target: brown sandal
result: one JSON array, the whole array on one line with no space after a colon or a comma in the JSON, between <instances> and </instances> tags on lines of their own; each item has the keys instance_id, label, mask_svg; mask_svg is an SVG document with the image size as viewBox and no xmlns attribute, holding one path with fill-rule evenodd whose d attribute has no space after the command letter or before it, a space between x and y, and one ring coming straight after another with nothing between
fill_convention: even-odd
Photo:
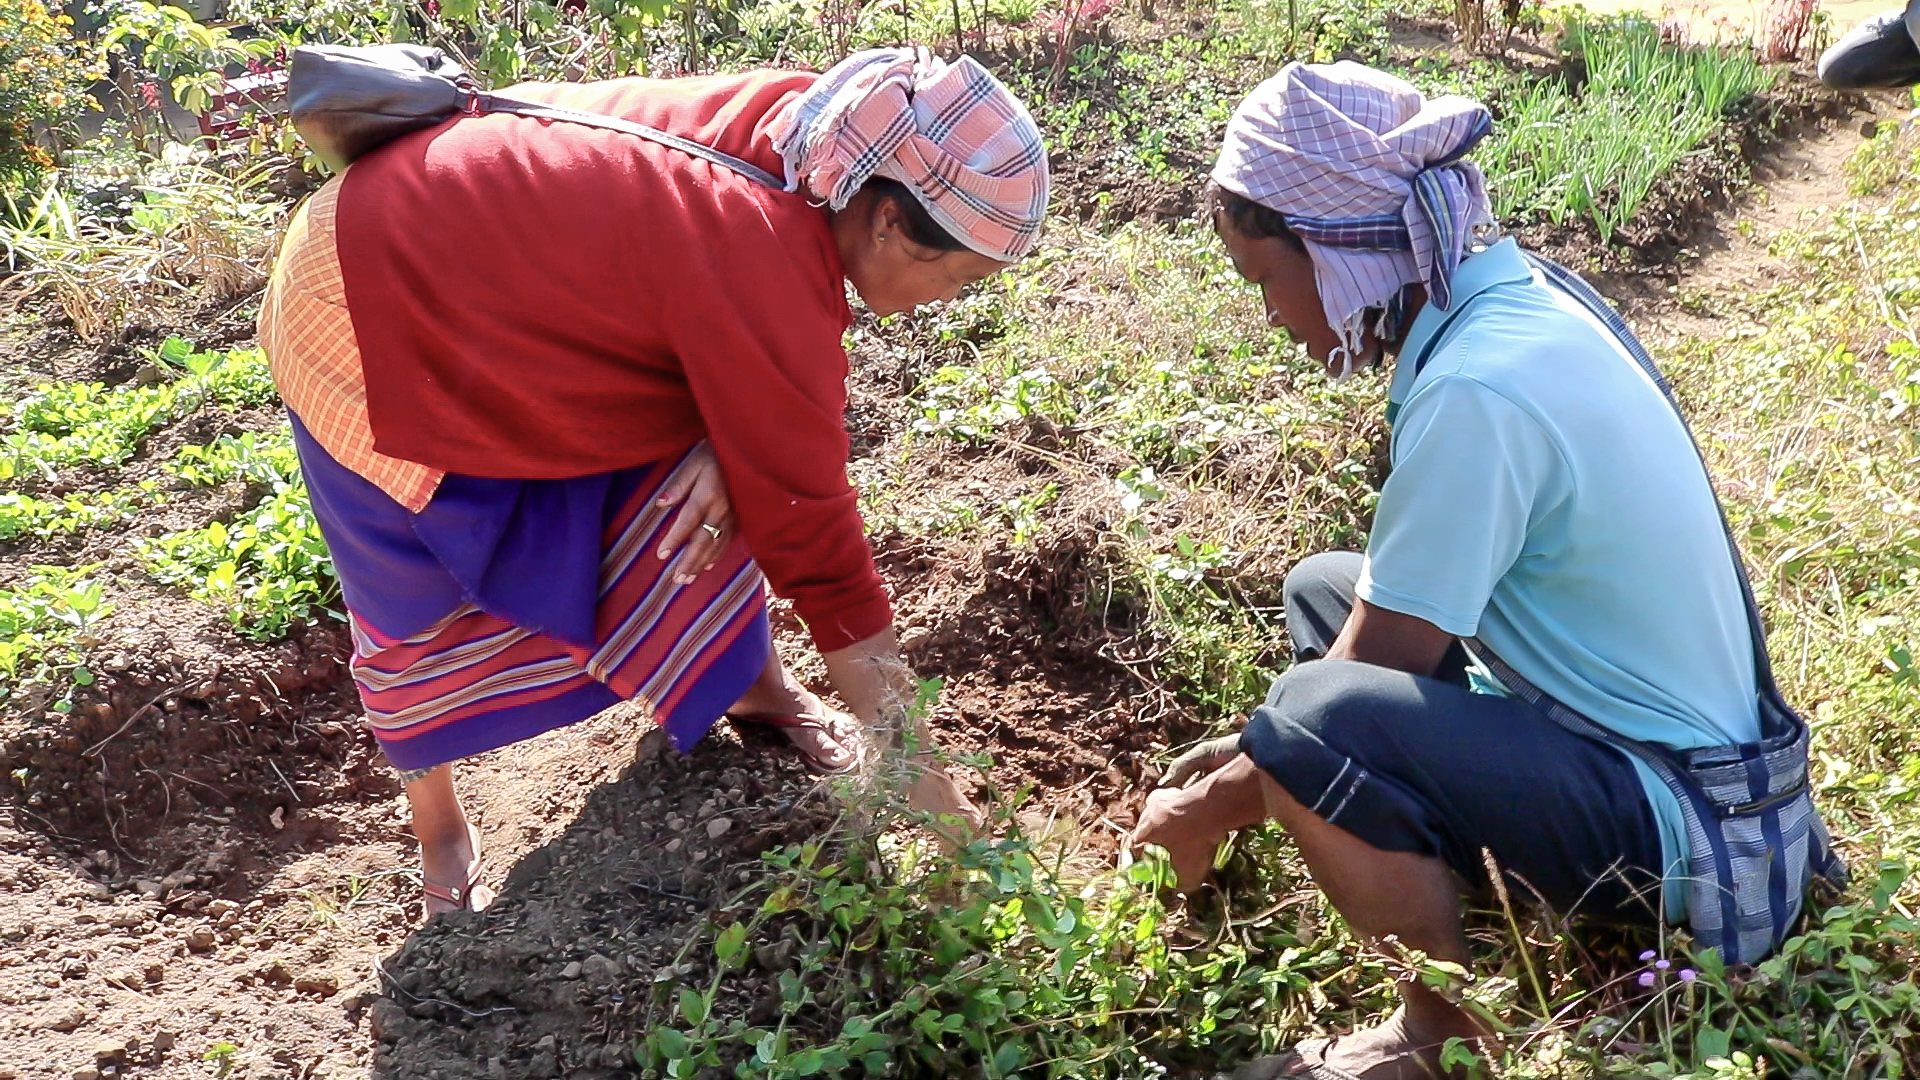
<instances>
[{"instance_id":1,"label":"brown sandal","mask_svg":"<svg viewBox=\"0 0 1920 1080\"><path fill-rule=\"evenodd\" d=\"M458 910L482 910L492 901L492 893L480 881L483 865L480 834L475 826L469 823L468 828L472 858L466 869L464 883L458 886L442 886L422 878L422 890L428 898L451 904Z\"/></svg>"},{"instance_id":2,"label":"brown sandal","mask_svg":"<svg viewBox=\"0 0 1920 1080\"><path fill-rule=\"evenodd\" d=\"M845 759L832 758L806 748L797 743L791 743L813 771L829 775L847 772L858 762L858 755L843 744L841 737L827 721L794 715L756 714L752 715L728 714L728 719L737 725L744 724L774 729L786 734L795 731L811 731L820 734L840 749Z\"/></svg>"}]
</instances>

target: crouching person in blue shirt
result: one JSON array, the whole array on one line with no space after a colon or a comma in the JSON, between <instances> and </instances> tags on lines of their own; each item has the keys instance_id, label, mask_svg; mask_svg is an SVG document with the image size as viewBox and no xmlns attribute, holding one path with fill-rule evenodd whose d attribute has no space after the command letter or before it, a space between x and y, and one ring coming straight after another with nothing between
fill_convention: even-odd
<instances>
[{"instance_id":1,"label":"crouching person in blue shirt","mask_svg":"<svg viewBox=\"0 0 1920 1080\"><path fill-rule=\"evenodd\" d=\"M1610 919L1689 922L1698 948L1718 948L1731 963L1757 961L1791 929L1810 880L1842 874L1806 794L1806 729L1775 691L1749 592L1699 454L1645 351L1587 284L1493 236L1481 172L1462 157L1491 127L1485 107L1454 96L1429 101L1403 81L1355 64L1292 66L1254 91L1234 114L1213 179L1213 223L1241 275L1262 289L1272 324L1285 327L1336 379L1391 362L1392 463L1366 553L1325 553L1302 562L1285 582L1286 620L1298 659L1239 733L1183 756L1145 805L1132 845L1161 844L1186 890L1199 885L1229 831L1272 819L1290 832L1316 882L1358 935L1466 965L1461 892L1488 890L1490 860L1516 897ZM1401 982L1402 1008L1380 1027L1303 1045L1247 1075L1377 1080L1435 1076L1444 1042L1483 1034L1465 1013L1421 985Z\"/></svg>"}]
</instances>

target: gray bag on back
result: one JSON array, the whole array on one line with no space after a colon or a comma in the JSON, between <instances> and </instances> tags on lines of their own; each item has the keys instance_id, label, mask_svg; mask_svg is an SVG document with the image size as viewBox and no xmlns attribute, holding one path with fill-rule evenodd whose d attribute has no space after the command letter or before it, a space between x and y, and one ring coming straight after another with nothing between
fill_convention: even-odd
<instances>
[{"instance_id":1,"label":"gray bag on back","mask_svg":"<svg viewBox=\"0 0 1920 1080\"><path fill-rule=\"evenodd\" d=\"M619 131L666 145L736 172L777 191L785 188L781 180L762 168L699 143L620 118L557 106L505 98L486 92L450 56L436 48L408 43L362 47L315 45L294 48L289 62L288 99L291 123L319 159L336 173L365 154L403 135L439 125L455 116L507 113Z\"/></svg>"}]
</instances>

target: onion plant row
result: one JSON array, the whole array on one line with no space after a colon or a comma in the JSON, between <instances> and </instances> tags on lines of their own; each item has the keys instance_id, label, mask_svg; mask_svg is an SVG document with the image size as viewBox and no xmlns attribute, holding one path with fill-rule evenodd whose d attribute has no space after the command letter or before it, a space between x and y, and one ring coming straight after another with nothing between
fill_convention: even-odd
<instances>
[{"instance_id":1,"label":"onion plant row","mask_svg":"<svg viewBox=\"0 0 1920 1080\"><path fill-rule=\"evenodd\" d=\"M1492 177L1497 214L1504 220L1549 221L1557 225L1582 217L1591 217L1605 242L1640 210L1655 182L1722 130L1728 110L1771 85L1774 73L1762 67L1749 50L1678 46L1663 42L1658 26L1639 17L1568 22L1564 48L1585 70L1584 80L1544 80L1506 97L1495 135L1476 156Z\"/></svg>"}]
</instances>

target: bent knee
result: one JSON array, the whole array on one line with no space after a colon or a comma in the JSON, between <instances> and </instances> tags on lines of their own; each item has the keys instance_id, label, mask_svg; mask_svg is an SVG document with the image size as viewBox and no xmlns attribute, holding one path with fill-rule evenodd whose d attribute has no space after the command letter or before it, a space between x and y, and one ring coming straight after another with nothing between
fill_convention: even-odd
<instances>
[{"instance_id":1,"label":"bent knee","mask_svg":"<svg viewBox=\"0 0 1920 1080\"><path fill-rule=\"evenodd\" d=\"M1347 730L1356 724L1377 724L1393 709L1388 706L1388 699L1400 697L1398 683L1410 683L1412 676L1374 665L1350 660L1317 660L1296 665L1274 680L1262 709L1256 711L1256 720L1264 713L1268 723L1279 721L1319 734Z\"/></svg>"}]
</instances>

